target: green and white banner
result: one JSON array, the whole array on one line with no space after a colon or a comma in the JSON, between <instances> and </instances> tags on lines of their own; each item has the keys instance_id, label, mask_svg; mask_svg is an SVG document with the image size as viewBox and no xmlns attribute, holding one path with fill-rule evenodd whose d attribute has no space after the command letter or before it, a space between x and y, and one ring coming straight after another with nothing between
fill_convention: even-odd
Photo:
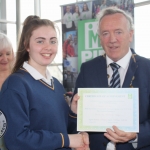
<instances>
[{"instance_id":1,"label":"green and white banner","mask_svg":"<svg viewBox=\"0 0 150 150\"><path fill-rule=\"evenodd\" d=\"M99 37L97 32L98 26L98 21L94 19L90 19L92 20L87 20L79 21L78 24L78 72L80 69L80 67L82 63L94 58L104 53L103 49L100 43Z\"/></svg>"}]
</instances>

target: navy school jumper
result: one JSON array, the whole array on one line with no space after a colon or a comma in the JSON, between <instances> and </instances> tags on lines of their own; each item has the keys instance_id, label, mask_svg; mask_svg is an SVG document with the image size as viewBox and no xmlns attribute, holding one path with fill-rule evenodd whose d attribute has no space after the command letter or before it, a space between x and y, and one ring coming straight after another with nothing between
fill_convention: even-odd
<instances>
[{"instance_id":1,"label":"navy school jumper","mask_svg":"<svg viewBox=\"0 0 150 150\"><path fill-rule=\"evenodd\" d=\"M65 92L63 87L57 79L53 78L53 85L49 86L48 84L41 80L35 80L25 69L21 68L20 70L13 74L7 79L3 85L0 96L0 110L5 114L7 121L7 130L4 136L6 147L10 150L54 150L59 149L64 150L68 150L69 142L68 133L73 133L76 129L76 115L72 113L68 105L65 100L64 96Z\"/></svg>"}]
</instances>

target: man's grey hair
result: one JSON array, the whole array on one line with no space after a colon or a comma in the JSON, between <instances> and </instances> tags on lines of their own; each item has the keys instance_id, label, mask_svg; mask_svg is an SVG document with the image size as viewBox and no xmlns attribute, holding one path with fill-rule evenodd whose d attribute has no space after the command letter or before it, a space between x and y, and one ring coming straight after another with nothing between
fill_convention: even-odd
<instances>
[{"instance_id":1,"label":"man's grey hair","mask_svg":"<svg viewBox=\"0 0 150 150\"><path fill-rule=\"evenodd\" d=\"M108 15L112 15L118 13L119 13L125 16L129 24L129 30L134 30L134 26L132 17L124 11L116 7L109 7L107 8L106 8L101 11L100 12L97 16L98 24L98 34L99 32L99 26L101 22L102 18Z\"/></svg>"},{"instance_id":2,"label":"man's grey hair","mask_svg":"<svg viewBox=\"0 0 150 150\"><path fill-rule=\"evenodd\" d=\"M12 49L12 44L9 39L4 33L0 33L0 50L2 50L6 48L8 48Z\"/></svg>"}]
</instances>

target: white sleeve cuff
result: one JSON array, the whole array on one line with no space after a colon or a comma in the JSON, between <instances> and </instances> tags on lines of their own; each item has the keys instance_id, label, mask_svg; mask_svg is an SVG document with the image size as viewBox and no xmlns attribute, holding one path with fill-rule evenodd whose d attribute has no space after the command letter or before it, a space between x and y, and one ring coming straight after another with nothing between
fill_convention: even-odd
<instances>
[{"instance_id":1,"label":"white sleeve cuff","mask_svg":"<svg viewBox=\"0 0 150 150\"><path fill-rule=\"evenodd\" d=\"M131 145L136 149L137 148L138 140L138 133L136 139L135 139L128 142L133 144Z\"/></svg>"}]
</instances>

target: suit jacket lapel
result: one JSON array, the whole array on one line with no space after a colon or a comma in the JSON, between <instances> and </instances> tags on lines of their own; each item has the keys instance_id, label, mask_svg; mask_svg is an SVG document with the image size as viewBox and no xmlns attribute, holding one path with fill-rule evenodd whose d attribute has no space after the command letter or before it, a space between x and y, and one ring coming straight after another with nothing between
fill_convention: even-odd
<instances>
[{"instance_id":1,"label":"suit jacket lapel","mask_svg":"<svg viewBox=\"0 0 150 150\"><path fill-rule=\"evenodd\" d=\"M98 71L97 69L100 81L100 87L105 87L103 88L108 87L108 83L107 72L106 57L104 54L102 57L101 55L101 59L100 63Z\"/></svg>"},{"instance_id":2,"label":"suit jacket lapel","mask_svg":"<svg viewBox=\"0 0 150 150\"><path fill-rule=\"evenodd\" d=\"M135 57L136 55L137 54L132 54L132 55L129 65L125 78L124 82L122 87L132 87L132 82L134 79L134 75L136 71L136 70L138 67L137 61Z\"/></svg>"}]
</instances>

